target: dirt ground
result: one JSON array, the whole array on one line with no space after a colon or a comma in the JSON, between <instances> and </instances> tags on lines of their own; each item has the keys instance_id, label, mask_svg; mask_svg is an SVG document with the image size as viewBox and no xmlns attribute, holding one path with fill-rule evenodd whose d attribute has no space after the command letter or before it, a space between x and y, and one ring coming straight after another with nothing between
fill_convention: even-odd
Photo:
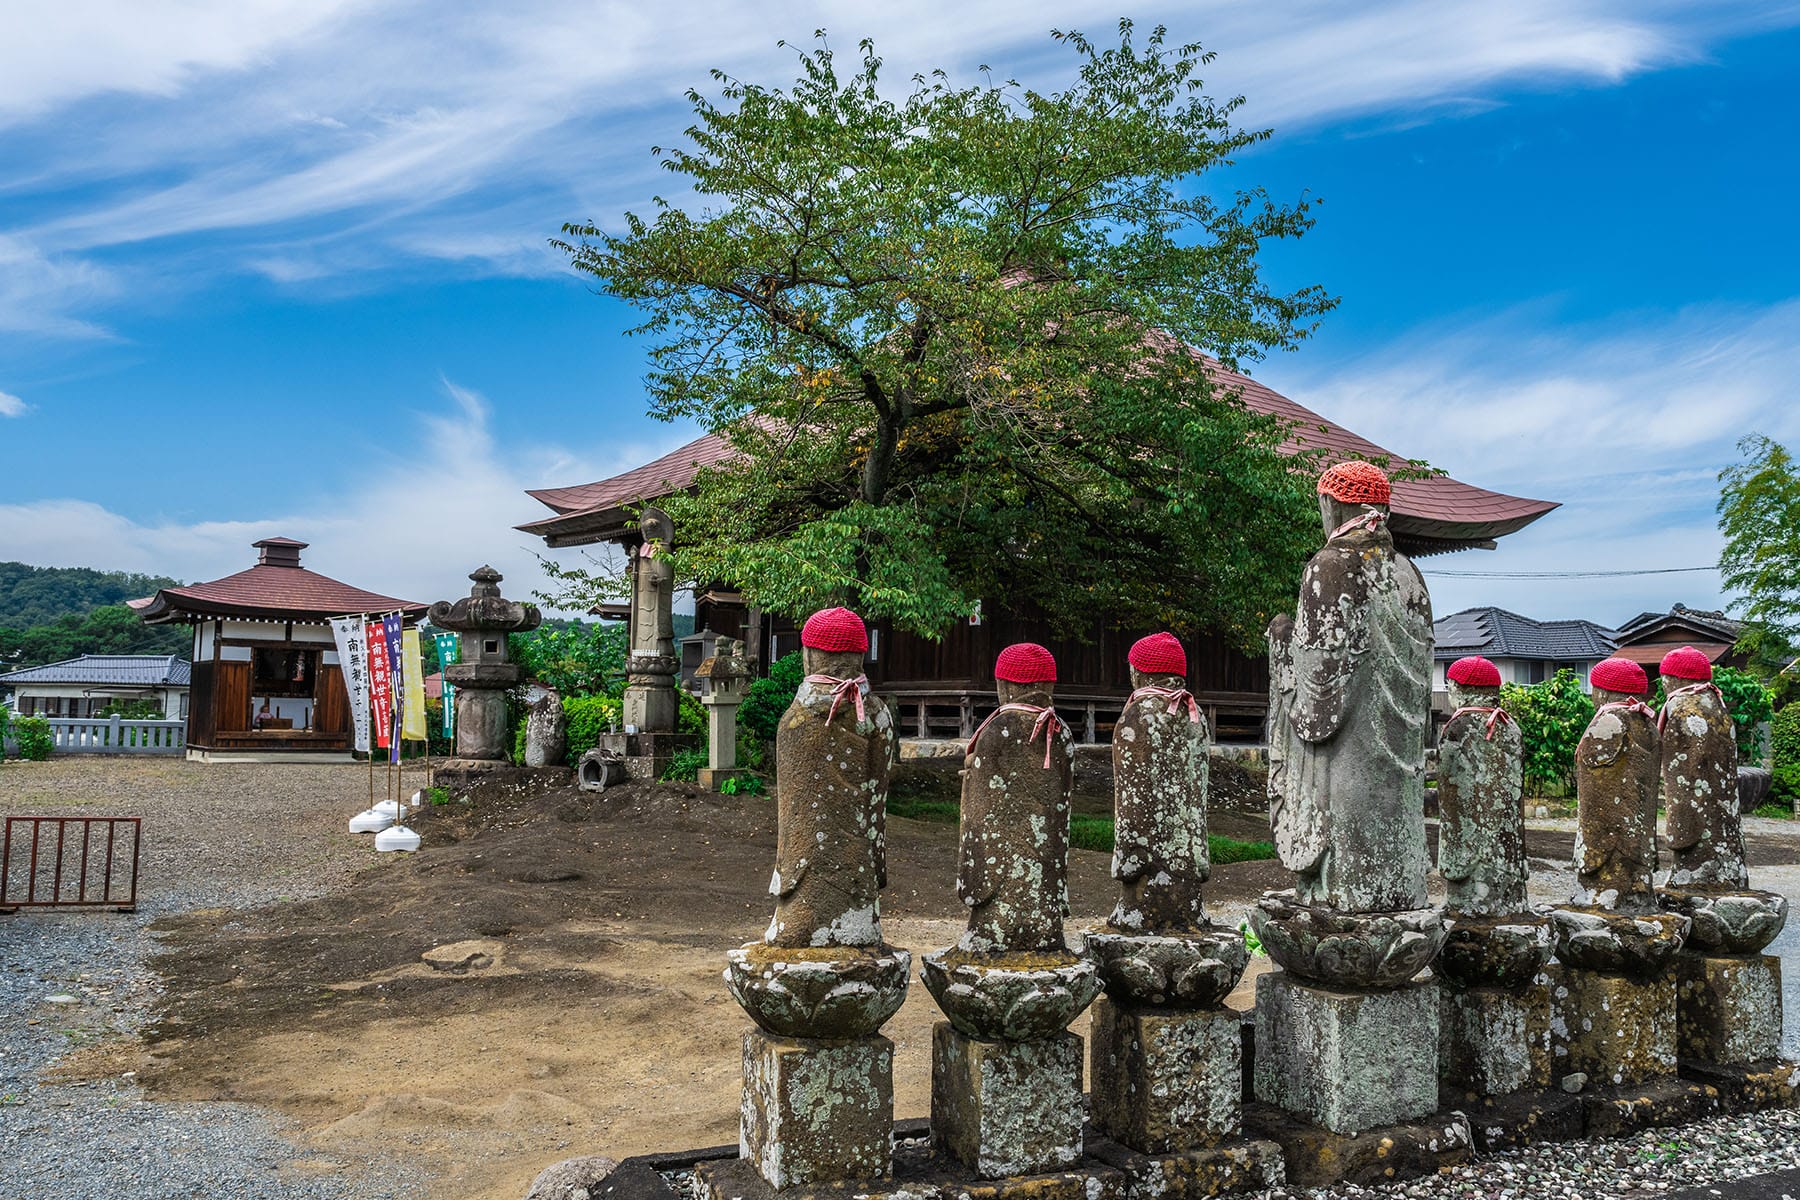
<instances>
[{"instance_id":1,"label":"dirt ground","mask_svg":"<svg viewBox=\"0 0 1800 1200\"><path fill-rule=\"evenodd\" d=\"M393 856L320 897L247 910L207 909L159 919L167 1014L141 1042L92 1048L66 1061L61 1076L95 1078L132 1069L153 1098L247 1101L285 1114L298 1141L331 1157L365 1159L386 1149L436 1176L429 1195L516 1200L543 1166L578 1153L628 1154L735 1142L739 1085L738 1037L748 1023L720 982L723 950L759 936L771 904L764 891L775 848L775 810L771 798L708 794L686 785L632 785L591 796L567 789L479 796L475 803L431 809L412 823L426 841L417 855ZM917 953L950 944L962 926L954 890L956 828L953 824L889 819L888 939ZM896 1115L924 1116L928 1106L929 1030L938 1013L917 985L885 1031L897 1044ZM1105 853L1071 852L1072 930L1098 922L1115 895ZM1272 861L1217 866L1208 905L1228 921L1251 898L1288 880ZM1266 839L1265 817L1228 806L1213 815L1215 833ZM444 946L492 961L461 973L431 968L420 955ZM1554 830L1531 834L1532 856L1567 860L1570 834ZM309 837L357 844L334 811ZM1757 857L1795 861L1792 842Z\"/></svg>"}]
</instances>

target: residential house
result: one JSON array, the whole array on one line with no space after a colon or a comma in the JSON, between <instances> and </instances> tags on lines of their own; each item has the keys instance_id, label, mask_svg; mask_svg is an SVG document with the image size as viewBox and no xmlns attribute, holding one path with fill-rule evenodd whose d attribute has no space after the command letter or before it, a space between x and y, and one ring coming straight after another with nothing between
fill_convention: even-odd
<instances>
[{"instance_id":1,"label":"residential house","mask_svg":"<svg viewBox=\"0 0 1800 1200\"><path fill-rule=\"evenodd\" d=\"M166 719L185 719L188 715L191 663L172 655L89 655L0 675L0 689L10 688L13 694L8 706L22 716L91 718L113 702L148 700L158 705Z\"/></svg>"},{"instance_id":2,"label":"residential house","mask_svg":"<svg viewBox=\"0 0 1800 1200\"><path fill-rule=\"evenodd\" d=\"M1434 700L1443 707L1447 686L1445 672L1452 661L1475 654L1495 662L1503 682L1526 685L1544 682L1566 667L1574 671L1586 690L1590 668L1614 653L1617 635L1613 631L1586 619L1539 621L1493 606L1466 609L1438 619L1434 625Z\"/></svg>"}]
</instances>

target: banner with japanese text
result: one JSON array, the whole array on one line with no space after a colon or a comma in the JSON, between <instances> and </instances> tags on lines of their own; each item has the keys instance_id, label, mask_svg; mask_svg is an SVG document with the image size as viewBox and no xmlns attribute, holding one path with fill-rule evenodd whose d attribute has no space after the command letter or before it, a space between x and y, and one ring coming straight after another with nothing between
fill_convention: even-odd
<instances>
[{"instance_id":1,"label":"banner with japanese text","mask_svg":"<svg viewBox=\"0 0 1800 1200\"><path fill-rule=\"evenodd\" d=\"M337 647L340 668L348 696L355 751L370 752L369 656L364 624L360 617L334 618L331 623Z\"/></svg>"},{"instance_id":2,"label":"banner with japanese text","mask_svg":"<svg viewBox=\"0 0 1800 1200\"><path fill-rule=\"evenodd\" d=\"M417 741L426 741L428 737L426 721L421 636L418 628L406 628L403 633L403 709L402 738Z\"/></svg>"},{"instance_id":3,"label":"banner with japanese text","mask_svg":"<svg viewBox=\"0 0 1800 1200\"><path fill-rule=\"evenodd\" d=\"M445 668L459 661L460 649L458 634L449 632L439 632L434 635L440 666L440 677L445 675ZM454 738L455 687L444 676L442 684L443 722L443 737Z\"/></svg>"},{"instance_id":4,"label":"banner with japanese text","mask_svg":"<svg viewBox=\"0 0 1800 1200\"><path fill-rule=\"evenodd\" d=\"M405 711L405 680L403 664L403 643L404 617L396 612L383 617L384 639L392 697L392 713L397 717ZM389 744L389 763L399 763L401 759L401 743L404 735L400 729L394 728Z\"/></svg>"},{"instance_id":5,"label":"banner with japanese text","mask_svg":"<svg viewBox=\"0 0 1800 1200\"><path fill-rule=\"evenodd\" d=\"M376 620L367 623L366 632L370 685L370 701L374 723L375 746L386 750L394 740L392 736L393 696L393 683L384 621Z\"/></svg>"}]
</instances>

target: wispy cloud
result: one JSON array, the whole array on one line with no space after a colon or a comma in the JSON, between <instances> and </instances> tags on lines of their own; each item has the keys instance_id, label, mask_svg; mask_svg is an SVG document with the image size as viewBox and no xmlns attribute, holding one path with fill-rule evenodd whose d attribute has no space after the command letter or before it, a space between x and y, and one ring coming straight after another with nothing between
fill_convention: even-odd
<instances>
[{"instance_id":1,"label":"wispy cloud","mask_svg":"<svg viewBox=\"0 0 1800 1200\"><path fill-rule=\"evenodd\" d=\"M1348 360L1315 363L1304 372L1268 370L1270 384L1398 452L1423 458L1480 487L1562 501L1565 506L1502 542L1499 553L1427 560L1427 570L1624 570L1712 565L1720 553L1714 513L1718 471L1737 459L1736 441L1753 430L1792 444L1800 435L1800 405L1794 405L1792 380L1800 377L1800 299L1765 308L1708 306L1675 313L1614 317L1604 324L1564 324L1546 335L1537 311L1437 324ZM1707 573L1623 579L1542 581L1430 579L1440 611L1493 602L1539 617L1584 616L1604 623L1677 601L1709 607L1722 599L1716 575Z\"/></svg>"},{"instance_id":2,"label":"wispy cloud","mask_svg":"<svg viewBox=\"0 0 1800 1200\"><path fill-rule=\"evenodd\" d=\"M57 498L0 506L0 558L42 565L90 566L164 574L190 581L218 577L243 569L251 560L251 542L274 534L311 542L306 565L370 590L424 602L466 594L468 572L488 562L507 576L507 593L524 598L547 584L534 554L541 542L509 526L544 515L522 492L550 480L589 480L625 470L664 453L693 434L671 430L664 444L612 444L585 456L562 446L501 447L493 435L491 405L481 395L445 379L440 401L413 415L417 437L403 439L409 447L430 447L426 456L366 448L349 475L360 483L283 511L262 511L248 498L219 520L135 519L85 499Z\"/></svg>"},{"instance_id":3,"label":"wispy cloud","mask_svg":"<svg viewBox=\"0 0 1800 1200\"><path fill-rule=\"evenodd\" d=\"M16 396L0 390L0 417L19 417L27 411L27 406L23 400Z\"/></svg>"},{"instance_id":4,"label":"wispy cloud","mask_svg":"<svg viewBox=\"0 0 1800 1200\"><path fill-rule=\"evenodd\" d=\"M0 157L9 163L10 230L0 226L0 248L21 246L62 272L1 270L0 330L92 335L80 277L113 248L134 247L148 274L170 239L209 237L211 270L252 270L289 285L423 258L449 261L470 272L533 273L561 269L542 241L561 219L614 220L625 207L641 206L661 182L646 151L686 120L680 93L715 66L752 78L784 79L794 52L776 47L826 27L847 52L861 34L875 37L898 87L912 71L939 65L967 74L982 64L1044 84L1067 77L1072 59L1045 37L1051 26L1103 33L1113 18L1084 0L968 4L939 0L876 7L820 0L767 9L715 0L655 10L621 0L574 6L555 0L448 9L419 0L217 0L213 3L43 3L12 21L0 52ZM1217 92L1249 95L1246 120L1292 129L1371 113L1406 122L1488 106L1499 87L1574 79L1603 84L1703 53L1708 42L1746 28L1796 18L1788 5L1750 0L1694 5L1617 0L1387 1L1350 7L1314 0L1278 8L1237 0L1196 8L1162 1L1139 12L1221 52L1209 82ZM90 131L73 154L63 131ZM19 313L51 314L27 329Z\"/></svg>"}]
</instances>

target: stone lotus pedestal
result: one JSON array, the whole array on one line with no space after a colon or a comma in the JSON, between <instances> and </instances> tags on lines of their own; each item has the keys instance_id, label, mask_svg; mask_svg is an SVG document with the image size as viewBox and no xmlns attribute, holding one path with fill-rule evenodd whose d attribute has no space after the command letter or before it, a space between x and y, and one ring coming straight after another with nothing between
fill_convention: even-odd
<instances>
[{"instance_id":1,"label":"stone lotus pedestal","mask_svg":"<svg viewBox=\"0 0 1800 1200\"><path fill-rule=\"evenodd\" d=\"M958 1161L983 1179L1061 1171L1081 1159L1083 1110L1081 1040L1065 1028L1100 993L1101 979L1093 961L1069 951L979 953L953 949L924 956L920 977L949 1020L934 1026L930 1134L934 1150Z\"/></svg>"},{"instance_id":2,"label":"stone lotus pedestal","mask_svg":"<svg viewBox=\"0 0 1800 1200\"><path fill-rule=\"evenodd\" d=\"M1635 1086L1676 1075L1676 982L1669 970L1687 935L1690 919L1677 913L1623 913L1594 907L1564 906L1549 910L1557 938L1557 966L1550 971L1555 1018L1553 1051L1558 1074L1582 1073L1601 1088Z\"/></svg>"},{"instance_id":3,"label":"stone lotus pedestal","mask_svg":"<svg viewBox=\"0 0 1800 1200\"><path fill-rule=\"evenodd\" d=\"M1690 934L1676 958L1677 1048L1683 1062L1740 1066L1778 1058L1783 1020L1779 959L1759 953L1779 934L1787 919L1788 903L1780 894L1748 890L1666 888L1658 892L1659 903L1668 911L1691 919Z\"/></svg>"},{"instance_id":4,"label":"stone lotus pedestal","mask_svg":"<svg viewBox=\"0 0 1800 1200\"><path fill-rule=\"evenodd\" d=\"M1548 1088L1554 1080L1551 1035L1552 1012L1547 989L1536 984L1554 946L1554 935L1548 918L1533 912L1494 917L1446 916L1448 935L1433 967L1440 980L1439 1076L1444 1089L1490 1098L1523 1090Z\"/></svg>"}]
</instances>

